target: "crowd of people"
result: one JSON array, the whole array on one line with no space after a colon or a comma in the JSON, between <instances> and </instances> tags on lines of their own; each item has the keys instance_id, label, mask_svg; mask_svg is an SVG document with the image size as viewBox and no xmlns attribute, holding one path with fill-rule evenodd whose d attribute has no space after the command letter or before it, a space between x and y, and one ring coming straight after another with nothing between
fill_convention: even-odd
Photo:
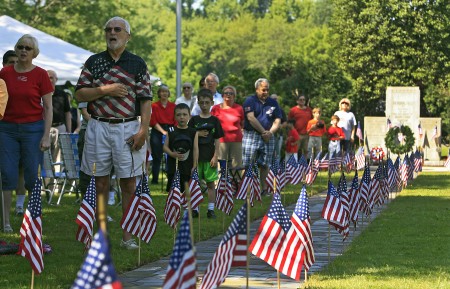
<instances>
[{"instance_id":1,"label":"crowd of people","mask_svg":"<svg viewBox=\"0 0 450 289\"><path fill-rule=\"evenodd\" d=\"M321 108L309 108L307 98L303 95L298 96L296 105L286 114L278 103L278 95L270 93L269 79L260 78L254 83L255 93L247 97L242 104L236 103L237 90L233 85L225 85L219 93L219 77L214 73L209 73L199 81L199 89L196 94L192 82L184 82L181 95L172 103L170 87L161 84L157 90L157 100L153 101L152 86L147 66L142 58L129 52L126 47L131 35L130 25L124 18L114 17L107 21L104 27L106 50L91 56L85 63L75 89L75 98L79 104L78 109L72 110L71 95L57 89L55 85L57 78L56 72L44 70L31 62L39 53L38 40L28 34L19 39L12 53L18 58L9 65L8 58L2 60L4 67L0 72L0 135L0 160L5 210L4 232L13 232L9 220L13 189L17 191L17 207L23 208L24 190L31 190L43 152L53 146L55 150L54 157L58 159L57 148L57 134L64 132L79 133L79 147L81 164L80 179L80 189L85 191L91 175L95 175L97 199L106 203L110 195L112 170L119 180L122 197L122 211L126 211L139 178L143 172L143 164L151 158L151 184L158 184L163 154L167 155L168 192L177 169L182 184L188 181L194 169L198 170L199 178L205 182L208 198L207 217L214 219L215 184L218 179L218 164L221 159L230 170L239 173L250 164L256 163L259 167L263 196L268 190L265 180L273 161L278 158L302 155L312 158L322 150L322 136L327 135L329 139L329 152L338 153L343 149L348 151L354 138L356 122L354 115L350 111L350 100L344 98L339 103L339 110L331 117L331 124L328 128L321 118ZM121 246L128 249L138 249L137 245L131 234L123 230ZM97 220L106 215L105 211L97 210ZM196 210L192 215L196 217L200 214ZM21 178L25 180L24 185L19 182Z\"/></svg>"}]
</instances>

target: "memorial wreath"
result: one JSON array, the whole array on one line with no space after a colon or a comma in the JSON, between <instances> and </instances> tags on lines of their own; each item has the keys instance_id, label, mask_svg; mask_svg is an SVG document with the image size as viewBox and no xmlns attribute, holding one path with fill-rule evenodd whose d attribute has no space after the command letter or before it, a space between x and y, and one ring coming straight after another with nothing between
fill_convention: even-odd
<instances>
[{"instance_id":1,"label":"memorial wreath","mask_svg":"<svg viewBox=\"0 0 450 289\"><path fill-rule=\"evenodd\" d=\"M404 154L412 150L413 146L414 146L415 140L412 130L407 126L401 125L403 126L390 128L386 134L385 141L386 147L394 153L397 154Z\"/></svg>"},{"instance_id":2,"label":"memorial wreath","mask_svg":"<svg viewBox=\"0 0 450 289\"><path fill-rule=\"evenodd\" d=\"M379 161L383 159L385 155L384 152L383 148L379 146L378 146L371 149L370 154L371 159L375 161Z\"/></svg>"}]
</instances>

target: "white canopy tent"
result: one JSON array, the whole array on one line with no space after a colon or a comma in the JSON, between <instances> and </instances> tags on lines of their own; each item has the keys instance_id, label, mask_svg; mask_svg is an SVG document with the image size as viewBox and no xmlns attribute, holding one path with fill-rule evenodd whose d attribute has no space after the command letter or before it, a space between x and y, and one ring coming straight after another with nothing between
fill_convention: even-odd
<instances>
[{"instance_id":1,"label":"white canopy tent","mask_svg":"<svg viewBox=\"0 0 450 289\"><path fill-rule=\"evenodd\" d=\"M57 84L61 85L68 81L75 85L80 75L82 65L93 53L48 34L27 25L8 16L4 15L0 17L0 49L1 57L8 50L13 50L18 39L25 34L30 34L37 38L39 45L40 53L34 61L35 64L47 70L54 70L57 74L59 79Z\"/></svg>"}]
</instances>

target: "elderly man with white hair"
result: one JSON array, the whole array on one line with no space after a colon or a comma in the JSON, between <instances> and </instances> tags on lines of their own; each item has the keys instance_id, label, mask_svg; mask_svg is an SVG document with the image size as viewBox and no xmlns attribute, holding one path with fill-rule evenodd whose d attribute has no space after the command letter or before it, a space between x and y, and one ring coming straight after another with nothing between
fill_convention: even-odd
<instances>
[{"instance_id":1,"label":"elderly man with white hair","mask_svg":"<svg viewBox=\"0 0 450 289\"><path fill-rule=\"evenodd\" d=\"M120 185L122 193L122 209L125 213L136 187L136 176L142 175L142 166L145 161L146 149L146 143L150 121L152 96L149 71L146 64L142 58L127 51L126 46L131 36L130 24L124 19L119 17L113 17L107 21L104 27L104 35L107 46L107 50L91 56L85 63L76 87L75 98L80 102L88 102L88 111L91 116L86 131L81 171L92 176L94 164L96 165L95 177L98 202L103 197L104 207L97 207L97 221L101 224L106 215L106 211L100 211L100 208L105 208L110 186L110 173L113 166L116 175L120 180ZM138 249L137 245L131 234L124 230L120 246L129 249Z\"/></svg>"}]
</instances>

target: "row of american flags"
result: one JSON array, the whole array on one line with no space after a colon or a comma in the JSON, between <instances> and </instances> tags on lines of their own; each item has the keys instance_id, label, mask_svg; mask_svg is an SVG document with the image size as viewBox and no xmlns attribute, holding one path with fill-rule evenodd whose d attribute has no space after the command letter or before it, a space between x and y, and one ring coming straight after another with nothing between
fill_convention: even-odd
<instances>
[{"instance_id":1,"label":"row of american flags","mask_svg":"<svg viewBox=\"0 0 450 289\"><path fill-rule=\"evenodd\" d=\"M309 220L309 210L305 185L313 183L320 168L330 168L334 166L333 158L321 158L320 154L308 163L302 157L297 161L291 157L285 165L282 160L273 163L266 181L273 195L272 204L248 250L284 274L298 280L303 265L307 271L314 262L314 252ZM367 163L363 164L364 172L360 182L356 171L349 190L343 172L336 189L330 181L327 195L322 212L322 217L330 222L345 238L348 234L350 221L356 223L358 212L370 215L374 207L385 202L392 190L400 190L412 180L415 172L421 172L422 160L418 151L404 157L402 162L399 156L394 163L389 157L385 163L381 161L372 179ZM93 268L91 262L103 266L96 271L101 275L82 279L91 273L81 270L72 288L91 288L85 284L90 280L94 280L92 287L98 288L100 283L119 285L109 254L109 247L107 239L101 231L93 237L93 228L96 207L95 178L92 179L77 215L78 230L75 238L84 243L89 250L83 267ZM227 259L231 266L242 266L247 254L247 238L245 212L248 206L244 205L236 216L217 251L218 257L213 258L204 276L202 288L212 288L225 279L228 272L221 262ZM19 253L28 259L35 273L41 273L44 267L42 243L41 200L41 180L38 179L32 193L20 232L22 238ZM147 182L147 177L143 175L131 202L121 221L122 228L149 243L156 230L156 216ZM233 207L233 198L246 199L248 193L251 205L256 200L262 200L257 166L250 166L246 171L237 189L229 174L223 169L217 188L216 206L229 215ZM187 208L187 203L179 183L179 175L176 175L172 188L167 198L164 216L169 225L176 227L181 214L181 207ZM303 182L299 199L291 219L287 216L279 197L282 189L288 183L295 184ZM189 183L192 208L198 207L203 198L199 185L198 175L195 170ZM342 169L358 169L358 152L355 156L336 157L339 161ZM175 270L179 274L175 260L169 267L168 271ZM100 260L96 259L99 255L104 257ZM356 159L356 168L353 164ZM183 248L190 247L184 244Z\"/></svg>"}]
</instances>

